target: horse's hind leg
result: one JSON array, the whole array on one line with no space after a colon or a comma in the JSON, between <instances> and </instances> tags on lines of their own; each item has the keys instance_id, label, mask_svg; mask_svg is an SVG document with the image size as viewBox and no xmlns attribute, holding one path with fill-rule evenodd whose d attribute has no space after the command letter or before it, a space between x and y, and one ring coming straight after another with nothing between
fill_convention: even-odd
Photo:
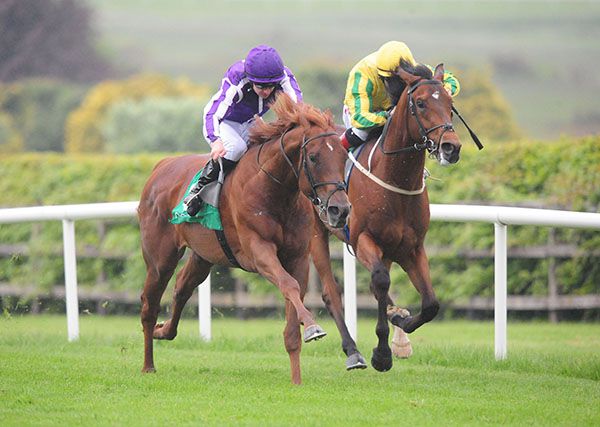
<instances>
[{"instance_id":1,"label":"horse's hind leg","mask_svg":"<svg viewBox=\"0 0 600 427\"><path fill-rule=\"evenodd\" d=\"M335 280L331 269L328 236L327 232L320 220L316 221L315 233L311 241L311 253L314 264L323 285L322 296L324 302L329 313L334 320L339 331L342 341L342 347L344 352L347 356L346 365L346 370L357 369L363 369L367 367L365 360L357 348L355 341L351 336L345 323L342 309L341 292L340 288Z\"/></svg>"},{"instance_id":2,"label":"horse's hind leg","mask_svg":"<svg viewBox=\"0 0 600 427\"><path fill-rule=\"evenodd\" d=\"M141 297L142 306L141 313L141 319L144 335L144 363L142 372L155 372L153 357L153 335L156 322L160 308L160 301L166 287L175 270L177 264L184 252L184 249L178 249L173 241L169 241L170 237L167 235L161 238L155 236L161 236L160 232L155 233L142 233L142 251L146 265L147 273L143 291ZM154 249L160 247L160 251Z\"/></svg>"},{"instance_id":3,"label":"horse's hind leg","mask_svg":"<svg viewBox=\"0 0 600 427\"><path fill-rule=\"evenodd\" d=\"M382 261L382 250L365 232L359 236L357 243L357 256L361 262L371 273L371 289L378 303L378 313L376 329L376 333L378 337L378 346L374 348L371 363L374 368L381 372L391 369L392 365L392 354L388 343L389 335L389 329L387 313L387 307L389 300L388 293L390 285L389 266Z\"/></svg>"},{"instance_id":4,"label":"horse's hind leg","mask_svg":"<svg viewBox=\"0 0 600 427\"><path fill-rule=\"evenodd\" d=\"M183 308L193 293L194 289L205 280L209 273L212 265L194 253L192 253L183 268L177 275L172 304L172 314L171 318L162 324L156 326L153 335L155 339L166 339L170 340L174 339L177 334L177 329Z\"/></svg>"}]
</instances>

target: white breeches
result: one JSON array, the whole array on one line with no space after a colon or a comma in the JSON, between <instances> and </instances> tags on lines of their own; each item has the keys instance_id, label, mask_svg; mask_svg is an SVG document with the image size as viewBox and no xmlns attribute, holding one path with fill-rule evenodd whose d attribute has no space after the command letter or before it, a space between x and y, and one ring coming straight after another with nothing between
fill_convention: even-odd
<instances>
[{"instance_id":1,"label":"white breeches","mask_svg":"<svg viewBox=\"0 0 600 427\"><path fill-rule=\"evenodd\" d=\"M219 124L219 133L225 149L226 153L224 157L229 160L237 162L248 149L248 145L247 145L249 129L254 122L253 121L242 123L232 121L224 120Z\"/></svg>"},{"instance_id":2,"label":"white breeches","mask_svg":"<svg viewBox=\"0 0 600 427\"><path fill-rule=\"evenodd\" d=\"M343 107L343 112L342 116L343 118L344 126L348 129L352 127L353 131L353 133L364 141L366 141L367 138L369 133L367 130L361 129L356 128L351 126L351 118L350 113L347 106L345 104Z\"/></svg>"}]
</instances>

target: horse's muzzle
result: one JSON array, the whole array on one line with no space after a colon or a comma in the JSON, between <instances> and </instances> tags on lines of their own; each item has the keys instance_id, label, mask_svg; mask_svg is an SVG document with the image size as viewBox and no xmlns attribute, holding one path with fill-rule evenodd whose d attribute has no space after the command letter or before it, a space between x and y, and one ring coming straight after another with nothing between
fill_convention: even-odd
<instances>
[{"instance_id":1,"label":"horse's muzzle","mask_svg":"<svg viewBox=\"0 0 600 427\"><path fill-rule=\"evenodd\" d=\"M461 145L454 142L443 141L440 146L440 156L439 161L441 165L447 165L459 162Z\"/></svg>"},{"instance_id":2,"label":"horse's muzzle","mask_svg":"<svg viewBox=\"0 0 600 427\"><path fill-rule=\"evenodd\" d=\"M342 228L346 223L346 221L350 213L351 208L350 204L330 204L327 208L327 220L329 225L334 228Z\"/></svg>"}]
</instances>

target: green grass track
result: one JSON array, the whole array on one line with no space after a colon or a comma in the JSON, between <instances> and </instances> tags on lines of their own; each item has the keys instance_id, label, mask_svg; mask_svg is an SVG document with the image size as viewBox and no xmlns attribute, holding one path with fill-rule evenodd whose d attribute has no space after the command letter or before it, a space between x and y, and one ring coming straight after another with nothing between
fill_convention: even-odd
<instances>
[{"instance_id":1,"label":"green grass track","mask_svg":"<svg viewBox=\"0 0 600 427\"><path fill-rule=\"evenodd\" d=\"M492 322L434 322L411 334L415 354L410 360L395 360L392 371L380 373L370 367L366 370L346 372L338 334L332 322L325 319L319 323L330 333L324 340L302 346L303 386L292 386L289 377L289 362L282 340L283 320L252 320L214 319L212 342L199 341L197 321L185 320L179 328L179 335L173 342L155 342L156 374L142 374L143 341L139 318L82 316L80 322L80 340L71 343L67 341L65 316L21 316L0 318L0 426L57 425L165 426L208 425L306 426L499 425L562 425L569 426L600 425L600 324L508 323L508 359L498 363L494 359ZM359 322L359 347L368 360L375 344L374 319L364 319Z\"/></svg>"}]
</instances>

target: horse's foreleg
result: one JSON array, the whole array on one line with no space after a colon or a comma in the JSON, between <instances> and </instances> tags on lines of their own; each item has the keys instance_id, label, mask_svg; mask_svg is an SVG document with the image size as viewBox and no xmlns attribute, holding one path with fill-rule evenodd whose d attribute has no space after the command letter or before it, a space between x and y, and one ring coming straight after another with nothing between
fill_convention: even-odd
<instances>
[{"instance_id":1,"label":"horse's foreleg","mask_svg":"<svg viewBox=\"0 0 600 427\"><path fill-rule=\"evenodd\" d=\"M304 325L304 341L307 342L323 337L327 334L318 326L309 310L304 306L301 295L301 288L299 282L289 273L282 266L277 256L277 248L275 244L261 239L253 239L250 244L250 253L255 254L254 262L258 273L277 286L283 294L284 298L292 304L296 311L299 322ZM308 253L304 261L308 269ZM308 270L305 271L308 276Z\"/></svg>"},{"instance_id":2,"label":"horse's foreleg","mask_svg":"<svg viewBox=\"0 0 600 427\"><path fill-rule=\"evenodd\" d=\"M177 334L177 329L184 306L192 295L195 288L206 279L209 273L212 265L194 253L192 253L181 271L177 275L172 304L171 318L162 324L156 326L153 335L155 339L165 339L170 340L174 339Z\"/></svg>"},{"instance_id":3,"label":"horse's foreleg","mask_svg":"<svg viewBox=\"0 0 600 427\"><path fill-rule=\"evenodd\" d=\"M364 233L359 236L357 243L357 256L360 261L371 273L371 289L378 303L378 318L376 328L376 333L378 337L378 345L373 351L373 355L371 361L373 367L377 370L382 372L391 369L392 365L392 354L388 343L389 335L389 328L387 314L387 307L389 299L388 294L390 285L389 266L384 263L382 259L383 254L381 249L368 234Z\"/></svg>"},{"instance_id":4,"label":"horse's foreleg","mask_svg":"<svg viewBox=\"0 0 600 427\"><path fill-rule=\"evenodd\" d=\"M300 354L301 350L301 346L300 325L298 321L298 317L294 307L289 301L286 301L286 326L283 334L285 347L290 359L291 373L291 381L295 384L301 384Z\"/></svg>"},{"instance_id":5,"label":"horse's foreleg","mask_svg":"<svg viewBox=\"0 0 600 427\"><path fill-rule=\"evenodd\" d=\"M323 286L322 294L322 298L330 315L334 320L339 331L342 341L342 347L344 352L348 357L346 361L346 369L363 369L367 367L364 357L360 353L354 340L350 334L345 323L342 307L341 293L341 289L337 283L331 270L328 234L320 221L316 221L315 233L312 238L311 243L311 251L312 259Z\"/></svg>"},{"instance_id":6,"label":"horse's foreleg","mask_svg":"<svg viewBox=\"0 0 600 427\"><path fill-rule=\"evenodd\" d=\"M392 324L401 328L408 333L412 332L422 325L432 320L437 314L439 310L439 303L436 297L432 286L428 261L424 247L420 246L414 251L414 256L401 260L400 264L407 273L411 282L421 296L421 311L414 316L404 316L398 315L389 317Z\"/></svg>"},{"instance_id":7,"label":"horse's foreleg","mask_svg":"<svg viewBox=\"0 0 600 427\"><path fill-rule=\"evenodd\" d=\"M153 357L153 335L160 307L160 301L168 282L172 276L178 261L184 252L182 250L179 254L176 248L171 251L168 256L161 257L156 254L151 254L145 248L143 243L143 252L147 270L147 274L141 298L142 307L141 310L141 322L143 327L144 339L144 364L141 372L155 372Z\"/></svg>"}]
</instances>

